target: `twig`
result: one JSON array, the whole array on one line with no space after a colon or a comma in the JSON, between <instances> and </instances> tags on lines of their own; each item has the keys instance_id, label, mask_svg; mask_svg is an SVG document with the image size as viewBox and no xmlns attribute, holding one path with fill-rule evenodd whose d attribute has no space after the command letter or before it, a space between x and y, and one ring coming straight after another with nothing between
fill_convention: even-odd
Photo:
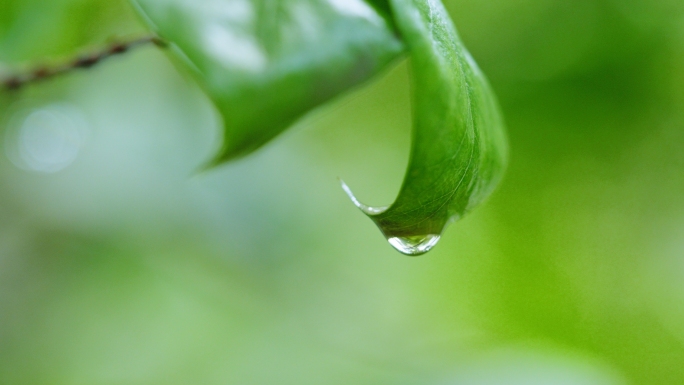
<instances>
[{"instance_id":1,"label":"twig","mask_svg":"<svg viewBox=\"0 0 684 385\"><path fill-rule=\"evenodd\" d=\"M164 48L167 44L163 40L156 36L146 36L138 39L128 41L111 43L108 47L98 52L80 56L63 64L55 66L38 66L27 72L8 76L0 80L0 91L4 90L9 91L16 91L31 83L41 81L65 74L71 71L79 69L88 69L110 57L122 54L129 51L134 48L149 44L153 44L159 47Z\"/></svg>"}]
</instances>

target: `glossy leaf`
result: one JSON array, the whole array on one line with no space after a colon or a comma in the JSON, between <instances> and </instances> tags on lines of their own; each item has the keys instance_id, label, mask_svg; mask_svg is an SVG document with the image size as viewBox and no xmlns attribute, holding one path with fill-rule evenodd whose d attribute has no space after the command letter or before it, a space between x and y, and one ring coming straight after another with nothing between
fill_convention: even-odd
<instances>
[{"instance_id":1,"label":"glossy leaf","mask_svg":"<svg viewBox=\"0 0 684 385\"><path fill-rule=\"evenodd\" d=\"M507 147L502 118L495 97L484 76L462 44L454 26L441 2L437 0L390 0L395 22L410 53L410 57L414 113L414 126L410 161L403 185L395 202L389 207L368 207L357 200L346 185L343 186L355 204L373 220L394 247L407 255L418 255L429 251L438 241L445 227L451 222L460 218L489 195L500 180L506 163Z\"/></svg>"},{"instance_id":2,"label":"glossy leaf","mask_svg":"<svg viewBox=\"0 0 684 385\"><path fill-rule=\"evenodd\" d=\"M173 55L191 69L220 112L225 128L224 143L215 163L246 155L269 141L309 111L344 91L370 78L403 53L403 46L385 12L387 1L375 0L371 3L361 0L132 0L152 28L163 38L171 42Z\"/></svg>"}]
</instances>

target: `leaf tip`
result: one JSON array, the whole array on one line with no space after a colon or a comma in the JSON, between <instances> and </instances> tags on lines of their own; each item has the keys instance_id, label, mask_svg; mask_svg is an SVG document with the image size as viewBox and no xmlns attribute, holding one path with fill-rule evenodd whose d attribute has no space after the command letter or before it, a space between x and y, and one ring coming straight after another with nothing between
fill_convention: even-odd
<instances>
[{"instance_id":1,"label":"leaf tip","mask_svg":"<svg viewBox=\"0 0 684 385\"><path fill-rule=\"evenodd\" d=\"M341 184L342 188L348 196L354 205L367 215L372 216L380 214L388 209L388 206L374 207L368 206L360 202L353 193L347 184L340 178L338 178Z\"/></svg>"}]
</instances>

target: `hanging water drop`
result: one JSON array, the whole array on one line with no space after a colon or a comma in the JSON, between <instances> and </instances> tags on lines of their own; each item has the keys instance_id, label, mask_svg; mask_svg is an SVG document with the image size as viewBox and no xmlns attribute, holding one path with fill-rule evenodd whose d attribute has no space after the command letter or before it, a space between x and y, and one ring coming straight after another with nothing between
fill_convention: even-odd
<instances>
[{"instance_id":1,"label":"hanging water drop","mask_svg":"<svg viewBox=\"0 0 684 385\"><path fill-rule=\"evenodd\" d=\"M432 249L437 244L440 239L440 235L430 235L399 237L392 237L388 238L388 242L397 250L402 253L411 256L418 256L426 253Z\"/></svg>"}]
</instances>

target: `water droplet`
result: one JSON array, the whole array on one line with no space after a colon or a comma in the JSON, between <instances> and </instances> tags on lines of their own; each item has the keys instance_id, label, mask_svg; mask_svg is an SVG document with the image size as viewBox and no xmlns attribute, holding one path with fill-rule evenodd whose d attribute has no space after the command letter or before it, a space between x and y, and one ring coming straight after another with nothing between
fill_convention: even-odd
<instances>
[{"instance_id":1,"label":"water droplet","mask_svg":"<svg viewBox=\"0 0 684 385\"><path fill-rule=\"evenodd\" d=\"M398 237L394 237L388 238L389 243L397 250L402 253L411 256L417 256L428 252L437 244L440 239L440 235L429 234L429 235Z\"/></svg>"}]
</instances>

